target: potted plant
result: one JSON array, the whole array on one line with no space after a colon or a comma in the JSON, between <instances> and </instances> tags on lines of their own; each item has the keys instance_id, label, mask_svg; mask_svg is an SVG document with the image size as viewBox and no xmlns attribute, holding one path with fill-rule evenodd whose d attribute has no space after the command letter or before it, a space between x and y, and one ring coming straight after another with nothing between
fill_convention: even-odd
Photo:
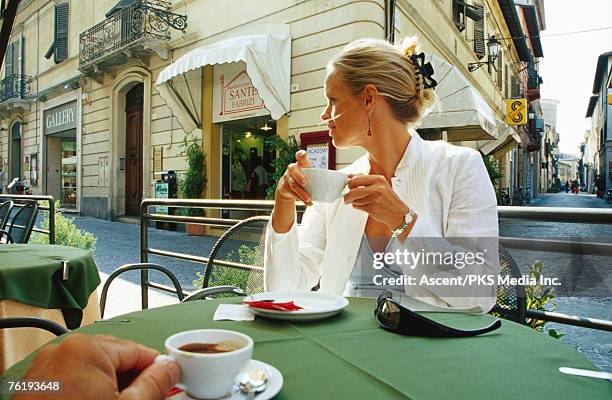
<instances>
[{"instance_id":1,"label":"potted plant","mask_svg":"<svg viewBox=\"0 0 612 400\"><path fill-rule=\"evenodd\" d=\"M207 165L206 158L201 146L198 142L187 143L186 138L183 144L184 149L183 154L187 157L188 168L184 176L179 185L179 194L180 198L191 199L197 199L201 198L207 184L207 178L206 171ZM186 224L186 232L190 235L205 235L205 226L196 224ZM188 216L204 216L203 210L198 208L184 208L181 213Z\"/></svg>"}]
</instances>

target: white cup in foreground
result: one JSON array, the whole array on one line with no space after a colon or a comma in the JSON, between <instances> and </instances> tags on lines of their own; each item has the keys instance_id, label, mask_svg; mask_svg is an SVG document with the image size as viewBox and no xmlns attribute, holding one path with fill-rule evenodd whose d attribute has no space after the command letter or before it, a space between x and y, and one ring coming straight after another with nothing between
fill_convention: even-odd
<instances>
[{"instance_id":1,"label":"white cup in foreground","mask_svg":"<svg viewBox=\"0 0 612 400\"><path fill-rule=\"evenodd\" d=\"M312 197L312 201L317 201L330 203L340 198L342 193L348 182L348 177L345 173L333 170L314 168L302 168L301 171L307 179L306 190Z\"/></svg>"},{"instance_id":2,"label":"white cup in foreground","mask_svg":"<svg viewBox=\"0 0 612 400\"><path fill-rule=\"evenodd\" d=\"M170 359L175 361L179 364L182 375L182 383L176 386L187 392L191 397L203 399L215 399L227 395L232 389L235 377L245 369L252 357L253 345L253 340L248 336L238 332L228 330L210 329L201 329L181 332L168 337L165 342L166 353L156 357L155 363ZM188 344L214 344L222 342L227 343L228 341L241 347L234 350L226 352L207 353L191 352L180 350L179 348Z\"/></svg>"}]
</instances>

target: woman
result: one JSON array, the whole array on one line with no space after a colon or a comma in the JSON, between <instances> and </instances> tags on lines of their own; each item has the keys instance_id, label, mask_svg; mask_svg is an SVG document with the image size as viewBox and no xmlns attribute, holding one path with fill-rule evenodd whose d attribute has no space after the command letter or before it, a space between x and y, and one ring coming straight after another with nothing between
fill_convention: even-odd
<instances>
[{"instance_id":1,"label":"woman","mask_svg":"<svg viewBox=\"0 0 612 400\"><path fill-rule=\"evenodd\" d=\"M415 126L433 102L435 97L416 56L416 38L407 38L397 48L385 41L371 39L354 41L328 63L325 91L328 105L320 117L328 124L335 146L342 148L357 146L366 150L367 154L342 171L349 175L348 192L333 204L314 203L304 188L306 180L300 169L310 166L304 151L296 153L297 162L289 166L277 185L275 205L266 239L265 282L267 290L310 290L318 286L320 291L335 294L358 295L359 280L371 279L372 262L366 272L363 267L363 260L371 259L378 254L404 248L414 252L433 247L429 241L414 242L413 238L434 238L439 249L456 253L457 247L447 241L449 237L494 238L494 246L478 272L497 275L499 268L497 253L498 222L495 194L480 155L474 150L450 145L442 141L423 141L411 127ZM412 285L399 286L407 293L430 303L445 307L476 307L485 313L495 304L495 284L488 286L485 294L462 291L461 295L445 292L441 288ZM301 200L309 206L299 227L295 222L295 200ZM407 270L389 266L383 271L390 277ZM428 270L419 264L420 272Z\"/></svg>"}]
</instances>

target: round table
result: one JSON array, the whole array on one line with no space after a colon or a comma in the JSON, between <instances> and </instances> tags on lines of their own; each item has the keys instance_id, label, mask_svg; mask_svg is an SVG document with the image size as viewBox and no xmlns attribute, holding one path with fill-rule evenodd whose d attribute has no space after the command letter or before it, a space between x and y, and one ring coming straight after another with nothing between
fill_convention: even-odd
<instances>
[{"instance_id":1,"label":"round table","mask_svg":"<svg viewBox=\"0 0 612 400\"><path fill-rule=\"evenodd\" d=\"M561 374L557 369L562 366L590 369L597 369L580 354L560 341L521 325L506 320L498 331L478 337L455 339L426 338L402 336L379 329L373 315L374 299L350 298L350 305L338 315L322 321L294 323L257 318L253 321L211 321L219 303L238 303L240 299L226 299L190 302L127 314L116 318L131 321L98 323L76 330L85 334L110 334L135 341L162 351L164 339L174 333L190 329L215 328L236 330L251 336L255 342L253 358L269 363L279 369L284 377L284 385L276 399L514 399L528 397L538 399L608 399L612 397L612 385L607 381ZM427 313L429 317L459 328L477 327L491 322L492 317L487 315L439 314ZM7 371L6 377L15 378L23 375L32 356Z\"/></svg>"},{"instance_id":2,"label":"round table","mask_svg":"<svg viewBox=\"0 0 612 400\"><path fill-rule=\"evenodd\" d=\"M19 244L0 244L0 317L18 317L29 316L49 319L71 329L90 323L99 318L99 309L96 291L100 279L96 265L90 252L77 248L55 245ZM51 333L42 330L29 328L0 329L0 349L6 349L0 356L0 374L7 367L22 359L34 350L55 337ZM68 275L64 276L62 260L68 261Z\"/></svg>"}]
</instances>

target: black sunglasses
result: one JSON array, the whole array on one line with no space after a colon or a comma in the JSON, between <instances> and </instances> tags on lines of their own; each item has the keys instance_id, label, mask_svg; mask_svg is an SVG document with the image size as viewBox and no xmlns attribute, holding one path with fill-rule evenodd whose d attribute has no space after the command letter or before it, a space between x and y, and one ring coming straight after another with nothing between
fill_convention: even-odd
<instances>
[{"instance_id":1,"label":"black sunglasses","mask_svg":"<svg viewBox=\"0 0 612 400\"><path fill-rule=\"evenodd\" d=\"M416 336L439 337L469 337L491 332L501 327L501 321L499 318L489 325L480 329L470 330L464 330L451 327L442 324L417 313L400 304L401 294L386 290L379 295L374 313L377 321L380 326L387 330L405 335Z\"/></svg>"}]
</instances>

